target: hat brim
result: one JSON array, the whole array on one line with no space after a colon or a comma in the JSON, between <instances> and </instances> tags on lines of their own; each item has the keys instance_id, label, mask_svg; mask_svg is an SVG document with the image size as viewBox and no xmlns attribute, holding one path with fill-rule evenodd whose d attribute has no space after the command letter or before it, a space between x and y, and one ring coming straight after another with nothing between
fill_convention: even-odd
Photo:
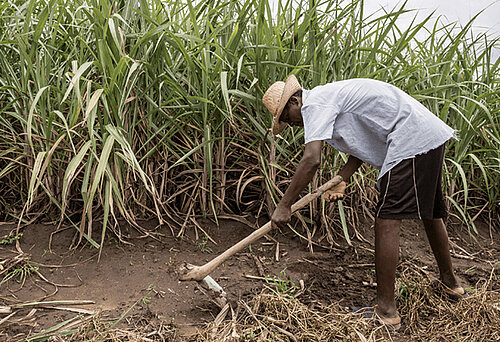
<instances>
[{"instance_id":1,"label":"hat brim","mask_svg":"<svg viewBox=\"0 0 500 342\"><path fill-rule=\"evenodd\" d=\"M296 77L292 74L286 79L284 88L281 97L279 101L279 105L274 116L272 127L273 134L276 135L285 129L288 124L284 122L280 122L280 118L283 110L286 104L293 95L298 91L302 89L302 88Z\"/></svg>"}]
</instances>

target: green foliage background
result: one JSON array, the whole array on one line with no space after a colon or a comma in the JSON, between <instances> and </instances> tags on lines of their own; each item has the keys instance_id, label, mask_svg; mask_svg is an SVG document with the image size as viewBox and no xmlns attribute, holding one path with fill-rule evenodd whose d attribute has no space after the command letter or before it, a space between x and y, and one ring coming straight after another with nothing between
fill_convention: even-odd
<instances>
[{"instance_id":1,"label":"green foliage background","mask_svg":"<svg viewBox=\"0 0 500 342\"><path fill-rule=\"evenodd\" d=\"M0 1L0 219L27 223L42 220L73 225L95 247L102 245L106 229L118 230L119 217L138 227L137 218L156 217L177 235L196 222L197 215L221 216L248 213L259 216L271 210L282 194L301 155L303 139L301 129L289 129L275 140L269 133L271 118L259 100L270 84L294 72L306 88L333 81L357 77L368 77L389 82L408 92L459 132L460 140L448 144L444 182L453 214L471 230L479 216L498 228L500 169L499 61L490 59L498 37L471 34L471 22L462 28L455 25L442 26L430 16L402 30L395 22L400 15L415 15L404 7L366 17L363 11L363 1L319 1L279 2L277 13L271 13L268 0L149 1L71 0ZM343 219L355 226L359 213L369 216L375 200L375 171L366 166L355 179L340 213L337 206L315 202L300 219L309 239L326 236L331 244ZM346 157L325 147L326 159L312 187L333 176ZM103 230L98 237L93 231L94 221L102 222Z\"/></svg>"}]
</instances>

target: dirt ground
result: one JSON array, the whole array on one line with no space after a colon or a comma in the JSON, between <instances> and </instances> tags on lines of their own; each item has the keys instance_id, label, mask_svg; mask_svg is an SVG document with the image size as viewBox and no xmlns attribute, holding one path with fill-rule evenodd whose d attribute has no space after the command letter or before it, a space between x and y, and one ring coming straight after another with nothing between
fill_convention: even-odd
<instances>
[{"instance_id":1,"label":"dirt ground","mask_svg":"<svg viewBox=\"0 0 500 342\"><path fill-rule=\"evenodd\" d=\"M22 229L23 236L19 240L22 251L28 255L30 265L38 267L39 274L18 275L0 285L0 306L44 300L91 300L92 304L75 304L67 307L101 311L101 318L108 320L116 319L130 309L126 316L140 315L155 317L174 327L179 341L192 335L204 324L214 320L220 309L198 289L196 282L179 282L178 266L184 261L200 266L254 231L250 226L231 220L219 220L219 226L209 220L199 220L200 224L217 245L199 231L199 240L195 239L194 229L187 230L183 238L174 238L166 227L158 229L163 235L158 240L140 237L136 230L125 225L121 228L131 244L120 243L113 235L108 237L99 262L97 258L98 250L87 245L74 250L68 250L75 233L73 228L54 234L50 250L49 239L56 227L48 225L31 225ZM341 246L330 250L315 247L311 255L306 242L287 230L272 232L272 239L263 239L230 259L211 274L228 294L229 301L249 300L267 284L263 277L278 277L285 284L303 284L308 291L302 300L311 303L317 300L327 304L337 302L346 307L372 304L375 297L375 280L373 250L373 228L367 221L357 229L367 241L353 240L353 247L340 240ZM470 235L465 228L451 225L449 229L453 261L457 274L465 288L472 287L482 279L487 279L499 266L500 256L499 233L490 231L486 225L479 225L479 235ZM77 313L59 309L37 307L34 313L30 307L19 311L8 320L1 322L7 314L0 314L0 341L18 341L73 317ZM412 263L431 276L438 277L438 272L423 229L417 221L403 221L401 232L401 265ZM15 244L0 245L0 262L17 254ZM4 224L0 226L0 237L8 234L15 226ZM140 222L145 228L154 229L156 222ZM500 290L500 283L494 280L492 290ZM127 324L126 318L119 324Z\"/></svg>"}]
</instances>

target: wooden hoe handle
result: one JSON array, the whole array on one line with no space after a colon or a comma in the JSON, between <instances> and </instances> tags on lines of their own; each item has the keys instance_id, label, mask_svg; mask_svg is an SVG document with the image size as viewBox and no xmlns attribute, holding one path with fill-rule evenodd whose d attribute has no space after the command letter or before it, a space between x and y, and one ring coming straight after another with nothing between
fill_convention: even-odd
<instances>
[{"instance_id":1,"label":"wooden hoe handle","mask_svg":"<svg viewBox=\"0 0 500 342\"><path fill-rule=\"evenodd\" d=\"M256 230L251 234L231 247L227 250L202 266L195 266L185 274L180 276L180 280L193 280L200 281L202 280L221 264L236 253L240 251L260 238L272 230L272 225L270 220L268 223ZM293 213L302 208L319 197L325 192L342 181L342 177L338 175L302 198L292 205L291 210Z\"/></svg>"}]
</instances>

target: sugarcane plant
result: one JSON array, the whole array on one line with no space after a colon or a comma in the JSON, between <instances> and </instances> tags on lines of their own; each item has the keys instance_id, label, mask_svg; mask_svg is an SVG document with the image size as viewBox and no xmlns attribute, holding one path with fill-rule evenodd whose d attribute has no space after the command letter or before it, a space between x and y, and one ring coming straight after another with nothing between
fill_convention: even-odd
<instances>
[{"instance_id":1,"label":"sugarcane plant","mask_svg":"<svg viewBox=\"0 0 500 342\"><path fill-rule=\"evenodd\" d=\"M460 139L448 142L444 182L453 215L473 233L478 218L498 228L500 170L499 59L494 59L499 37L471 31L474 18L463 27L455 23L445 25L431 15L421 20L405 5L366 16L363 1L322 1L212 0L205 1L147 0L13 0L0 3L0 205L1 219L25 224L39 220L74 226L80 240L101 249L108 229L118 234L120 218L142 230L137 218L156 218L177 236L196 223L199 216L243 215L268 215L280 198L300 157L303 133L300 129L288 129L276 138L270 133L271 117L260 102L264 91L271 83L293 73L299 76L305 88L349 78L364 77L387 81L405 90L456 130ZM316 200L298 219L309 240L324 237L332 244L339 231L349 240L348 224L355 227L360 215L369 216L374 204L376 171L366 166L355 176L348 198L338 206ZM322 168L310 186L315 187L334 176L347 157L326 147ZM408 27L398 27L398 18L404 15L416 18ZM95 231L96 221L102 229Z\"/></svg>"}]
</instances>

